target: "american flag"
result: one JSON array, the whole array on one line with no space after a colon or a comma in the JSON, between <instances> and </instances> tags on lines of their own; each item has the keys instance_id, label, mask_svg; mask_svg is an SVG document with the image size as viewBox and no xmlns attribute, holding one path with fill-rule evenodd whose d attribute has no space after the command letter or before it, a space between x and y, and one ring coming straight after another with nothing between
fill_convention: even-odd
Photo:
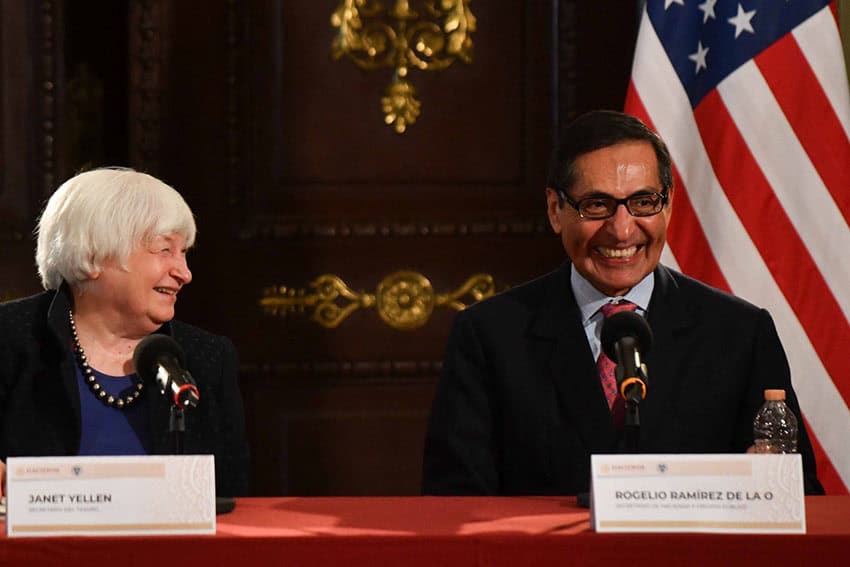
<instances>
[{"instance_id":1,"label":"american flag","mask_svg":"<svg viewBox=\"0 0 850 567\"><path fill-rule=\"evenodd\" d=\"M673 212L662 262L770 310L789 358L793 381L816 452L819 476L829 494L847 494L850 482L850 294L850 98L834 2L827 0L647 0L643 9L625 111L643 119L665 139L673 156L676 187Z\"/></svg>"}]
</instances>

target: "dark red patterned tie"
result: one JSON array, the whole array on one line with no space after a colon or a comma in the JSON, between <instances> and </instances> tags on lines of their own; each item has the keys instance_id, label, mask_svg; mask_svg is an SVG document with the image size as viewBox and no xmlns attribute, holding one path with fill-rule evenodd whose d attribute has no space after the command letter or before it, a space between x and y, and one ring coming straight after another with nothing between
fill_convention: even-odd
<instances>
[{"instance_id":1,"label":"dark red patterned tie","mask_svg":"<svg viewBox=\"0 0 850 567\"><path fill-rule=\"evenodd\" d=\"M615 374L616 364L602 350L597 360L597 369L603 390L607 400L609 408L613 416L615 425L618 429L622 426L625 408L623 399L618 392ZM626 301L622 301L617 303L609 303L601 307L600 310L606 319L613 314L624 311L634 311L637 306L633 303Z\"/></svg>"}]
</instances>

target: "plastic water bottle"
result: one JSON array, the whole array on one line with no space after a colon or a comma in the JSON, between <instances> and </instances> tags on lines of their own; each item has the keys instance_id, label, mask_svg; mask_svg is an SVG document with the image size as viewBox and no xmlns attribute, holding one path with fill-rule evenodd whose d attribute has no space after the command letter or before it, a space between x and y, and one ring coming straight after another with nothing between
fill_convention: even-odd
<instances>
[{"instance_id":1,"label":"plastic water bottle","mask_svg":"<svg viewBox=\"0 0 850 567\"><path fill-rule=\"evenodd\" d=\"M780 389L766 389L764 393L765 401L755 416L753 427L755 449L755 453L797 453L798 425L797 418L785 402L785 391Z\"/></svg>"}]
</instances>

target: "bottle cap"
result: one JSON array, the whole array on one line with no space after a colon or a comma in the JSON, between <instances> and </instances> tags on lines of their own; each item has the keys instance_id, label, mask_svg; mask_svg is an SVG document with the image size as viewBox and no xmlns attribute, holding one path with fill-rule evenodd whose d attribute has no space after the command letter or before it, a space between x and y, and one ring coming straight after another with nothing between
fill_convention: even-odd
<instances>
[{"instance_id":1,"label":"bottle cap","mask_svg":"<svg viewBox=\"0 0 850 567\"><path fill-rule=\"evenodd\" d=\"M768 389L764 390L764 400L771 401L784 401L786 397L785 390L781 389Z\"/></svg>"}]
</instances>

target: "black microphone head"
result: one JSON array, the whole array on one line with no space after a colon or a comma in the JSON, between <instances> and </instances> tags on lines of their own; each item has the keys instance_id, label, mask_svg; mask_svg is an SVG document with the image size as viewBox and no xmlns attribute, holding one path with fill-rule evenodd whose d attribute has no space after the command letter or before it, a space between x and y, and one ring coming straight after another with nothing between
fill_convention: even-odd
<instances>
[{"instance_id":1,"label":"black microphone head","mask_svg":"<svg viewBox=\"0 0 850 567\"><path fill-rule=\"evenodd\" d=\"M644 358L651 348L652 340L652 332L647 322L643 317L632 311L621 311L605 319L601 333L601 345L606 355L614 362L617 358L614 345L624 337L633 337L637 344L637 349Z\"/></svg>"},{"instance_id":2,"label":"black microphone head","mask_svg":"<svg viewBox=\"0 0 850 567\"><path fill-rule=\"evenodd\" d=\"M133 358L136 372L143 381L154 381L156 376L156 368L158 361L165 357L175 359L181 367L185 367L185 355L181 346L171 337L161 334L152 334L141 340L135 349Z\"/></svg>"}]
</instances>

